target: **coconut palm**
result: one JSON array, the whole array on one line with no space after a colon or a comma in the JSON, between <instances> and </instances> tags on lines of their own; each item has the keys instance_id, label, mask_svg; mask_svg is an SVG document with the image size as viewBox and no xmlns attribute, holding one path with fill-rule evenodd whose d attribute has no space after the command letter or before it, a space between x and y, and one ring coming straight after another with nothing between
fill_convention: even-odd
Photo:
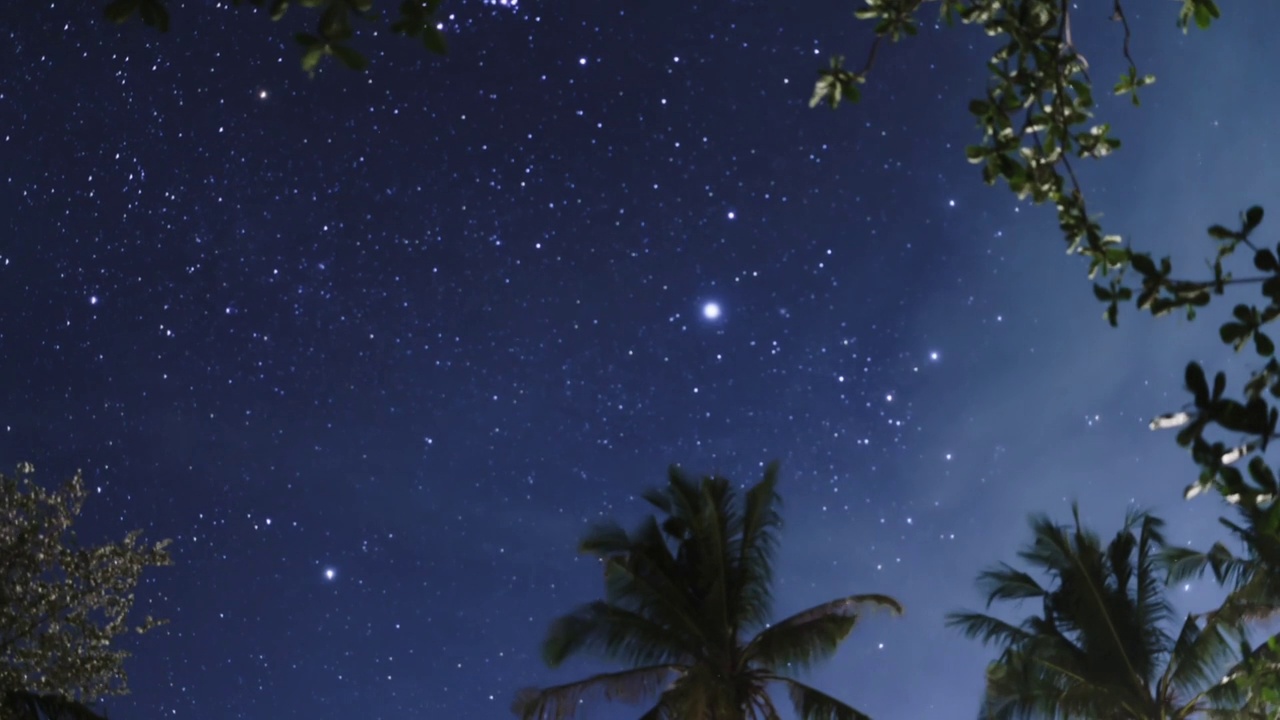
<instances>
[{"instance_id":1,"label":"coconut palm","mask_svg":"<svg viewBox=\"0 0 1280 720\"><path fill-rule=\"evenodd\" d=\"M802 720L861 720L868 717L841 701L798 681L792 674L832 656L866 609L885 608L896 614L903 610L897 601L884 595L856 595L832 600L770 625L772 560L780 527L777 466L772 464L760 482L739 495L724 478L708 477L697 483L673 466L666 487L644 495L664 518L650 517L631 535L613 523L593 530L582 541L580 550L603 560L606 599L588 603L553 623L543 646L544 659L553 668L580 652L594 652L628 667L563 685L520 691L512 709L525 720L562 720L572 717L587 695L634 702L657 698L641 720L775 720L779 717L770 689L784 690Z\"/></svg>"},{"instance_id":2,"label":"coconut palm","mask_svg":"<svg viewBox=\"0 0 1280 720\"><path fill-rule=\"evenodd\" d=\"M1201 577L1207 569L1229 591L1221 606L1205 615L1224 623L1232 623L1244 634L1254 622L1271 619L1280 613L1280 505L1274 503L1274 494L1261 492L1223 493L1240 515L1239 523L1222 517L1219 521L1239 540L1244 552L1236 555L1225 543L1217 542L1206 552L1185 548L1168 548L1162 554L1162 560L1168 568L1171 583ZM1227 673L1227 678L1235 682L1244 698L1244 708L1257 711L1259 717L1275 718L1280 704L1280 635L1274 635L1266 641L1253 647L1245 645L1242 650L1243 661ZM1249 468L1251 475L1266 481L1259 484L1265 489L1273 488L1275 481L1262 459L1256 456Z\"/></svg>"},{"instance_id":3,"label":"coconut palm","mask_svg":"<svg viewBox=\"0 0 1280 720\"><path fill-rule=\"evenodd\" d=\"M1114 720L1180 720L1234 705L1230 686L1219 683L1234 657L1235 644L1229 623L1187 615L1174 635L1168 631L1175 618L1157 562L1164 543L1161 520L1142 512L1129 512L1123 527L1107 546L1081 525L1078 509L1074 509L1074 528L1055 524L1043 515L1032 518L1033 541L1018 554L1037 573L1051 582L1044 586L1032 575L1004 563L979 575L979 585L992 605L995 601L1039 600L1043 609L1016 625L986 614L968 612L950 613L947 623L969 636L1000 647L1003 653L988 667L986 695L981 718L1024 718Z\"/></svg>"},{"instance_id":4,"label":"coconut palm","mask_svg":"<svg viewBox=\"0 0 1280 720\"><path fill-rule=\"evenodd\" d=\"M1207 552L1183 548L1170 548L1164 551L1163 559L1169 570L1171 583L1200 576L1209 568L1220 584L1230 589L1230 596L1219 611L1244 621L1270 617L1280 613L1280 506L1275 500L1280 485L1263 457L1255 454L1247 465L1248 478L1242 471L1228 465L1218 468L1219 478L1215 484L1226 501L1233 506L1240 518L1238 522L1223 518L1219 520L1243 546L1244 554L1236 555L1222 542L1217 543ZM1186 497L1190 498L1200 494L1207 485L1198 481L1186 489Z\"/></svg>"}]
</instances>

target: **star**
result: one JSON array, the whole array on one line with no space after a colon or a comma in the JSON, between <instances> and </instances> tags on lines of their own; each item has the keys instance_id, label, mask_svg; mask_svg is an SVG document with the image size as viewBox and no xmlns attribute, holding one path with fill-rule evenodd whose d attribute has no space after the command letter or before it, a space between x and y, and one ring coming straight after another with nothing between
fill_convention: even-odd
<instances>
[{"instance_id":1,"label":"star","mask_svg":"<svg viewBox=\"0 0 1280 720\"><path fill-rule=\"evenodd\" d=\"M704 317L709 320L717 320L721 315L722 311L720 305L713 301L704 304L702 310Z\"/></svg>"}]
</instances>

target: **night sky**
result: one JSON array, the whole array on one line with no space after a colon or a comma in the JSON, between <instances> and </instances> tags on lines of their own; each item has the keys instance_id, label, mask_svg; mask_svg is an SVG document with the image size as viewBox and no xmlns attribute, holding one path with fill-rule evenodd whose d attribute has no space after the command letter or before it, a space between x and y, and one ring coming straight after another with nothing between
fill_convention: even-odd
<instances>
[{"instance_id":1,"label":"night sky","mask_svg":"<svg viewBox=\"0 0 1280 720\"><path fill-rule=\"evenodd\" d=\"M538 655L550 619L600 594L600 568L574 551L586 528L606 518L633 525L647 510L638 493L663 482L669 463L753 483L768 460L781 459L785 526L777 568L777 617L846 593L887 592L907 605L905 617L871 616L810 682L878 718L972 718L990 651L942 626L945 611L982 605L972 579L1027 539L1026 514L1041 510L1067 521L1071 500L1107 536L1134 501L1167 517L1171 539L1206 547L1217 535L1218 500L1180 500L1196 469L1168 434L1151 434L1145 423L1185 402L1181 368L1192 358L1232 371L1236 389L1255 360L1231 357L1215 334L1232 301L1219 301L1195 323L1122 313L1120 331L1106 326L1080 260L1066 257L1053 214L984 184L962 150L979 136L966 104L983 89L989 40L976 28L926 29L911 43L883 48L863 102L834 112L807 109L815 73L836 52L860 67L871 36L846 2L781 5L754 0L494 4L451 0L447 60L399 37L361 37L374 67L360 75L330 62L308 79L289 36L311 21L297 10L279 25L249 7L176 3L172 33L107 25L81 2L13 6L0 17L0 465L31 461L48 484L82 467L92 492L80 534L92 542L142 527L150 540L172 537L176 565L147 573L136 610L172 620L150 636L125 638L132 694L104 705L117 718L507 718L514 690L613 667L585 660L551 672ZM1203 276L1207 226L1278 197L1276 5L1230 6L1213 30L1181 35L1171 2L1129 7L1139 69L1159 75L1139 110L1099 89L1103 113L1126 144L1114 158L1082 168L1092 210L1141 249L1174 256L1189 277ZM1109 88L1123 69L1110 2L1080 2L1074 32L1099 87ZM638 709L600 704L582 718L634 718ZM1178 599L1203 610L1213 588L1191 585Z\"/></svg>"}]
</instances>

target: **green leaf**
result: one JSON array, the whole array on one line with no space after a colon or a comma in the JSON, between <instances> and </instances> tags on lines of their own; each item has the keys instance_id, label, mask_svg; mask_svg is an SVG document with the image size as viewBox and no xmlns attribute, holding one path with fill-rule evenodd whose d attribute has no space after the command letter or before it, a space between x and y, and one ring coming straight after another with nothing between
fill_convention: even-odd
<instances>
[{"instance_id":1,"label":"green leaf","mask_svg":"<svg viewBox=\"0 0 1280 720\"><path fill-rule=\"evenodd\" d=\"M1149 254L1133 253L1130 258L1132 266L1141 274L1148 277L1158 274L1155 264Z\"/></svg>"},{"instance_id":2,"label":"green leaf","mask_svg":"<svg viewBox=\"0 0 1280 720\"><path fill-rule=\"evenodd\" d=\"M1244 218L1244 226L1245 232L1249 232L1258 226L1262 221L1264 213L1263 208L1259 206L1252 206L1246 212Z\"/></svg>"},{"instance_id":3,"label":"green leaf","mask_svg":"<svg viewBox=\"0 0 1280 720\"><path fill-rule=\"evenodd\" d=\"M368 60L360 53L349 46L341 45L333 45L330 49L332 53L350 69L358 71L364 71L368 66Z\"/></svg>"},{"instance_id":4,"label":"green leaf","mask_svg":"<svg viewBox=\"0 0 1280 720\"><path fill-rule=\"evenodd\" d=\"M1223 240L1236 239L1239 235L1234 231L1230 230L1221 225L1213 225L1208 230L1208 234L1215 239Z\"/></svg>"},{"instance_id":5,"label":"green leaf","mask_svg":"<svg viewBox=\"0 0 1280 720\"><path fill-rule=\"evenodd\" d=\"M1178 25L1186 34L1190 20L1194 19L1197 26L1202 29L1207 29L1213 20L1220 18L1220 12L1214 0L1182 0L1183 6L1179 14Z\"/></svg>"},{"instance_id":6,"label":"green leaf","mask_svg":"<svg viewBox=\"0 0 1280 720\"><path fill-rule=\"evenodd\" d=\"M351 38L353 34L349 19L349 11L347 6L339 0L333 0L322 14L319 24L319 34L329 42L347 40Z\"/></svg>"},{"instance_id":7,"label":"green leaf","mask_svg":"<svg viewBox=\"0 0 1280 720\"><path fill-rule=\"evenodd\" d=\"M1094 294L1097 299L1102 302L1110 302L1113 297L1112 292L1108 289L1098 284L1093 284L1093 290Z\"/></svg>"},{"instance_id":8,"label":"green leaf","mask_svg":"<svg viewBox=\"0 0 1280 720\"><path fill-rule=\"evenodd\" d=\"M1268 249L1264 248L1256 253L1254 257L1254 264L1257 269L1263 271L1273 271L1280 267L1277 263L1275 255Z\"/></svg>"},{"instance_id":9,"label":"green leaf","mask_svg":"<svg viewBox=\"0 0 1280 720\"><path fill-rule=\"evenodd\" d=\"M1198 363L1193 361L1187 365L1185 372L1185 383L1187 388L1195 397L1197 407L1203 407L1208 404L1209 396L1209 391L1207 381L1203 370Z\"/></svg>"},{"instance_id":10,"label":"green leaf","mask_svg":"<svg viewBox=\"0 0 1280 720\"><path fill-rule=\"evenodd\" d=\"M119 24L125 22L138 10L141 4L141 0L116 0L107 5L104 9L104 15L107 20Z\"/></svg>"},{"instance_id":11,"label":"green leaf","mask_svg":"<svg viewBox=\"0 0 1280 720\"><path fill-rule=\"evenodd\" d=\"M314 73L325 53L326 49L324 45L315 45L307 49L303 54L301 62L302 69L306 72L310 73Z\"/></svg>"},{"instance_id":12,"label":"green leaf","mask_svg":"<svg viewBox=\"0 0 1280 720\"><path fill-rule=\"evenodd\" d=\"M1247 336L1249 331L1247 326L1239 323L1227 322L1221 326L1219 332L1222 342L1229 344L1234 344L1243 337Z\"/></svg>"},{"instance_id":13,"label":"green leaf","mask_svg":"<svg viewBox=\"0 0 1280 720\"><path fill-rule=\"evenodd\" d=\"M1257 332L1254 336L1256 350L1260 356L1267 357L1272 356L1276 350L1273 342L1265 333Z\"/></svg>"},{"instance_id":14,"label":"green leaf","mask_svg":"<svg viewBox=\"0 0 1280 720\"><path fill-rule=\"evenodd\" d=\"M1274 474L1261 455L1254 455L1250 461L1248 467L1249 474L1257 485L1268 492L1275 493L1277 489L1277 484Z\"/></svg>"},{"instance_id":15,"label":"green leaf","mask_svg":"<svg viewBox=\"0 0 1280 720\"><path fill-rule=\"evenodd\" d=\"M289 0L273 0L269 8L270 16L273 21L279 21L285 14L288 8Z\"/></svg>"},{"instance_id":16,"label":"green leaf","mask_svg":"<svg viewBox=\"0 0 1280 720\"><path fill-rule=\"evenodd\" d=\"M448 55L448 50L446 40L444 35L434 24L429 24L424 27L423 41L426 48L437 55L444 56Z\"/></svg>"},{"instance_id":17,"label":"green leaf","mask_svg":"<svg viewBox=\"0 0 1280 720\"><path fill-rule=\"evenodd\" d=\"M139 10L141 17L145 25L155 27L161 32L169 32L170 16L162 0L142 0Z\"/></svg>"}]
</instances>

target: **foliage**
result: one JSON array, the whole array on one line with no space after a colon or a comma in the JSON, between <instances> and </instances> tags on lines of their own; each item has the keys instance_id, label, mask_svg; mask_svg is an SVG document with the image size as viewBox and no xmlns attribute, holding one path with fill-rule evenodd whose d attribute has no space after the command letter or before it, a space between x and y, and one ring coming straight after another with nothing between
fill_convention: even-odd
<instances>
[{"instance_id":1,"label":"foliage","mask_svg":"<svg viewBox=\"0 0 1280 720\"><path fill-rule=\"evenodd\" d=\"M593 652L630 666L624 671L597 674L581 681L543 689L520 691L512 710L524 720L560 720L572 717L588 694L632 702L657 697L643 720L739 720L778 717L769 688L784 689L802 720L861 720L867 716L836 699L794 679L791 674L831 657L867 609L886 608L897 614L903 609L894 599L881 595L856 595L832 600L770 625L772 560L780 525L776 464L769 466L760 482L740 494L722 477L706 477L697 483L673 466L666 487L644 495L663 517L651 516L631 535L615 524L597 527L582 540L580 551L600 558L604 567L605 599L588 603L553 623L543 648L544 659L552 668L582 651Z\"/></svg>"},{"instance_id":2,"label":"foliage","mask_svg":"<svg viewBox=\"0 0 1280 720\"><path fill-rule=\"evenodd\" d=\"M131 629L126 620L134 601L134 590L145 568L171 564L164 540L149 546L139 542L140 532L131 532L118 542L79 548L72 528L88 495L79 472L56 490L47 490L31 480L32 466L20 465L14 478L0 475L0 704L21 718L21 708L40 707L54 717L93 717L76 713L75 708L106 695L127 693L127 679L122 663L129 653L111 646L116 636ZM136 632L146 632L161 623L148 616Z\"/></svg>"},{"instance_id":3,"label":"foliage","mask_svg":"<svg viewBox=\"0 0 1280 720\"><path fill-rule=\"evenodd\" d=\"M378 17L373 0L297 0L300 6L315 16L314 32L295 34L295 40L301 50L301 68L312 75L326 57L333 56L352 70L363 71L368 65L368 58L349 43L356 35L355 19L372 21ZM397 17L387 28L393 33L420 39L427 50L439 56L447 55L447 45L439 20L439 12L444 0L401 0ZM169 32L170 17L166 0L112 0L104 8L105 18L120 25L136 16L145 24L162 32ZM246 3L266 10L273 21L283 20L289 8L291 0L231 0L232 5L239 6Z\"/></svg>"},{"instance_id":4,"label":"foliage","mask_svg":"<svg viewBox=\"0 0 1280 720\"><path fill-rule=\"evenodd\" d=\"M1130 512L1121 530L1106 546L1082 525L1076 508L1074 527L1056 525L1043 515L1032 518L1033 541L1019 553L1031 573L1003 564L980 574L979 583L989 602L1035 600L1042 604L1042 611L1015 626L991 615L968 612L951 613L947 622L969 636L1000 647L1003 653L988 668L983 718L1124 718L1128 720L1180 720L1224 706L1234 710L1237 700L1230 687L1217 683L1233 657L1234 626L1214 616L1204 620L1188 614L1175 635L1169 632L1174 616L1157 560L1165 543L1160 520L1146 513ZM1052 581L1046 588L1035 579L1043 574Z\"/></svg>"},{"instance_id":5,"label":"foliage","mask_svg":"<svg viewBox=\"0 0 1280 720\"><path fill-rule=\"evenodd\" d=\"M1151 421L1152 430L1178 428L1177 443L1188 449L1199 470L1198 480L1185 489L1187 499L1214 488L1240 515L1239 521L1221 520L1246 550L1239 558L1220 542L1207 552L1171 551L1174 577L1195 576L1209 566L1232 593L1226 604L1209 615L1245 624L1280 611L1280 507L1276 506L1277 475L1263 457L1280 418L1272 400L1280 397L1280 366L1274 341L1264 329L1280 315L1280 245L1274 251L1253 238L1265 215L1260 206L1246 208L1233 228L1217 223L1207 230L1216 250L1208 262L1210 278L1176 279L1170 258L1157 259L1126 247L1119 235L1106 234L1088 208L1073 162L1106 157L1121 146L1106 123L1094 122L1094 87L1086 61L1072 40L1071 15L1077 5L1056 0L927 0L938 3L943 22L979 26L1000 45L987 63L990 80L986 93L968 104L982 132L980 142L965 149L969 161L980 166L987 185L1003 180L1019 198L1054 205L1069 253L1087 257L1095 297L1105 305L1104 318L1116 327L1121 304L1132 301L1137 308L1158 317L1180 309L1194 320L1197 310L1235 286L1256 285L1264 298L1260 304L1239 303L1219 330L1220 339L1238 352L1251 347L1265 362L1244 385L1241 399L1226 398L1227 376L1217 372L1211 387L1201 365L1189 362L1184 378L1193 403ZM859 100L858 86L866 83L881 44L917 35L925 0L868 0L855 17L874 22L874 39L862 70L851 71L838 56L819 74L810 106ZM1250 650L1229 678L1256 703L1249 709L1267 717L1280 716L1280 679L1274 650L1280 635ZM1131 32L1121 0L1111 0L1112 19L1122 27L1121 53L1127 68L1110 91L1140 104L1139 91L1156 79L1139 71L1130 49ZM1215 0L1180 0L1175 27L1208 29L1221 15ZM1237 278L1225 264L1241 247L1248 250L1258 274Z\"/></svg>"},{"instance_id":6,"label":"foliage","mask_svg":"<svg viewBox=\"0 0 1280 720\"><path fill-rule=\"evenodd\" d=\"M1109 284L1096 286L1095 294L1107 305L1105 317L1115 326L1120 303L1135 299L1134 288L1125 284L1126 269L1141 275L1144 291L1136 297L1138 307L1158 315L1184 306L1190 314L1209 301L1210 290L1220 290L1225 279L1219 264L1212 282L1186 282L1169 279L1172 268L1163 262L1158 269L1150 257L1125 248L1119 235L1106 234L1090 214L1072 162L1107 157L1122 144L1111 134L1109 124L1094 121L1095 94L1087 60L1079 52L1072 38L1071 21L1072 4L1055 0L1023 0L1014 4L1000 0L928 0L938 4L943 22L978 26L1001 44L986 63L990 79L985 95L969 102L969 112L977 119L982 135L978 143L965 148L969 161L982 166L982 178L988 185L1003 180L1020 199L1030 198L1034 203L1053 203L1069 252L1089 259L1089 277L1105 277ZM856 18L875 22L875 37L862 70L848 71L839 55L819 75L810 104L838 107L844 99L858 100L858 86L866 83L881 44L917 35L921 23L920 12L927 0L869 0L866 8L855 13ZM1112 0L1112 19L1123 27L1122 54L1127 68L1110 91L1129 96L1135 106L1140 104L1139 90L1155 82L1154 75L1140 73L1130 49L1130 29L1121 0ZM1185 32L1192 24L1205 29L1221 14L1213 0L1182 0L1176 25Z\"/></svg>"},{"instance_id":7,"label":"foliage","mask_svg":"<svg viewBox=\"0 0 1280 720\"><path fill-rule=\"evenodd\" d=\"M9 691L0 698L0 716L6 720L105 720L105 716L99 715L86 705L55 694L39 694L22 691Z\"/></svg>"}]
</instances>

